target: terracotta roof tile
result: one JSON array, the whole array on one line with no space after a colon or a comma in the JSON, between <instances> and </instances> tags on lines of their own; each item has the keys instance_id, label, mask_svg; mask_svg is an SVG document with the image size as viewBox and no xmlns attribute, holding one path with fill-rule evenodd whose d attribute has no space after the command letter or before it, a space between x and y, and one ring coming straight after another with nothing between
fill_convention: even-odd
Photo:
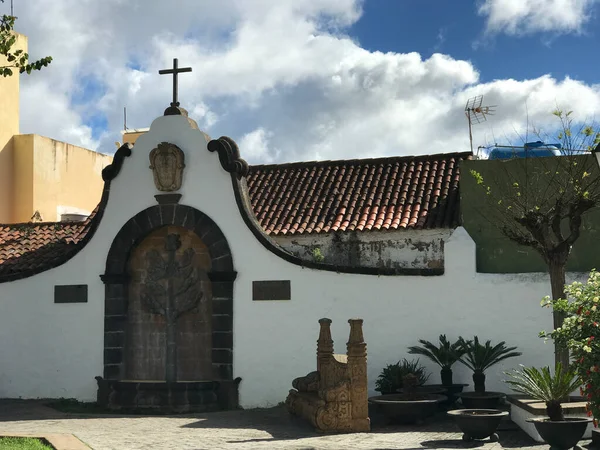
<instances>
[{"instance_id":1,"label":"terracotta roof tile","mask_svg":"<svg viewBox=\"0 0 600 450\"><path fill-rule=\"evenodd\" d=\"M459 225L458 161L471 158L470 152L412 157L397 157L373 159L310 162L251 166L247 181L251 203L258 222L268 235L292 235L341 231L354 231L447 228ZM62 264L76 253L85 243L85 238L96 225L99 207L85 221L68 223L32 223L0 225L0 281L10 281L15 274L34 274Z\"/></svg>"},{"instance_id":2,"label":"terracotta roof tile","mask_svg":"<svg viewBox=\"0 0 600 450\"><path fill-rule=\"evenodd\" d=\"M458 186L459 176L458 164L460 160L472 158L470 153L454 153L433 155L333 161L304 162L274 165L259 165L250 167L247 181L252 207L259 222L268 235L288 235L345 231L447 228L457 226L459 222Z\"/></svg>"},{"instance_id":3,"label":"terracotta roof tile","mask_svg":"<svg viewBox=\"0 0 600 450\"><path fill-rule=\"evenodd\" d=\"M11 275L25 272L33 274L56 266L68 259L79 250L82 242L92 227L98 208L83 222L56 222L8 224L0 224L0 281L11 279Z\"/></svg>"}]
</instances>

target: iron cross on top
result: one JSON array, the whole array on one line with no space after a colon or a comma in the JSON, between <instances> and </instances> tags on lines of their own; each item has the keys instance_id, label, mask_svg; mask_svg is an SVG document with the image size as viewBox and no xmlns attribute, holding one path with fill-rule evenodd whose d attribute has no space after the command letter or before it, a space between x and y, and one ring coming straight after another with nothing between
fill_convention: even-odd
<instances>
[{"instance_id":1,"label":"iron cross on top","mask_svg":"<svg viewBox=\"0 0 600 450\"><path fill-rule=\"evenodd\" d=\"M178 96L178 74L185 72L192 72L192 67L182 68L178 68L178 59L174 57L173 62L173 68L169 69L159 70L159 74L173 74L173 101L171 104L172 107L179 107Z\"/></svg>"}]
</instances>

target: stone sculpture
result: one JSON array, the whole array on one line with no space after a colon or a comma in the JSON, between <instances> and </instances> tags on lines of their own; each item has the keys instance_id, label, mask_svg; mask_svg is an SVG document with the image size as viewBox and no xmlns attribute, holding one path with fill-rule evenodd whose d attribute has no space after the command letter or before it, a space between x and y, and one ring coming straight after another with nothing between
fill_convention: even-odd
<instances>
[{"instance_id":1,"label":"stone sculpture","mask_svg":"<svg viewBox=\"0 0 600 450\"><path fill-rule=\"evenodd\" d=\"M349 319L350 331L346 355L335 355L330 331L331 319L324 318L319 320L320 328L319 338L317 342L317 371L296 379L292 383L295 389L291 389L285 403L291 413L306 418L320 432L370 432L370 420L368 416L368 403L366 349L362 329L363 319Z\"/></svg>"}]
</instances>

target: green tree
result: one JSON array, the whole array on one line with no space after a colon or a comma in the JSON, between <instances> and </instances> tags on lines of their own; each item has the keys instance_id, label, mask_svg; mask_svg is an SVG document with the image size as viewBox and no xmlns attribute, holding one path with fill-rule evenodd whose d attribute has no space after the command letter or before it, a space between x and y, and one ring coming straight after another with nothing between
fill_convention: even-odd
<instances>
[{"instance_id":1,"label":"green tree","mask_svg":"<svg viewBox=\"0 0 600 450\"><path fill-rule=\"evenodd\" d=\"M0 19L0 55L4 57L9 64L4 65L0 65L0 75L7 77L13 75L13 70L19 70L19 73L25 73L29 74L34 70L39 70L43 67L47 67L52 62L52 57L48 56L32 62L29 61L29 54L19 49L12 51L16 41L16 36L13 31L16 17L9 15L2 15ZM3 4L5 0L0 0Z\"/></svg>"},{"instance_id":2,"label":"green tree","mask_svg":"<svg viewBox=\"0 0 600 450\"><path fill-rule=\"evenodd\" d=\"M486 205L490 206L483 214L487 221L513 242L536 250L542 257L547 266L550 275L552 299L564 298L566 266L573 245L581 235L582 219L586 213L600 204L600 178L596 159L590 152L595 148L600 149L600 134L595 127L587 124L577 126L572 117L572 111L567 112L557 109L553 113L559 122L559 131L555 136L545 135L534 129L533 133L545 143L556 138L562 144L561 157L525 158L501 164L501 169L485 176L475 170L469 170L476 182L486 193ZM568 350L555 346L555 362L567 367L569 363ZM564 321L564 313L554 309L553 314L554 329L559 328Z\"/></svg>"}]
</instances>

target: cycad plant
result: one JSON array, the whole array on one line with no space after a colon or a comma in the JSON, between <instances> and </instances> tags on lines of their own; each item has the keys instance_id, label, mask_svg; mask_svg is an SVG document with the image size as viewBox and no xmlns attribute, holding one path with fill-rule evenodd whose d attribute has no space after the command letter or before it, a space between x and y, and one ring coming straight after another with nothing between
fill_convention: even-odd
<instances>
[{"instance_id":1,"label":"cycad plant","mask_svg":"<svg viewBox=\"0 0 600 450\"><path fill-rule=\"evenodd\" d=\"M522 355L522 353L515 351L517 347L507 347L504 340L496 345L492 346L490 340L487 340L483 346L476 335L472 341L465 341L461 336L459 339L464 350L464 355L458 360L473 371L474 390L481 393L485 392L485 371L494 365L506 359Z\"/></svg>"},{"instance_id":2,"label":"cycad plant","mask_svg":"<svg viewBox=\"0 0 600 450\"><path fill-rule=\"evenodd\" d=\"M504 381L515 391L527 395L537 400L545 402L547 415L551 421L564 421L564 417L561 403L567 399L571 393L581 385L581 381L575 371L569 370L563 370L560 362L556 366L554 375L551 374L549 367L544 367L540 370L534 367L525 367L521 365L522 369L504 373L513 379Z\"/></svg>"},{"instance_id":3,"label":"cycad plant","mask_svg":"<svg viewBox=\"0 0 600 450\"><path fill-rule=\"evenodd\" d=\"M403 386L403 380L406 375L414 375L418 386L422 385L428 380L429 376L426 372L425 368L419 364L419 359L411 361L404 359L396 363L387 365L382 371L375 383L376 387L375 390L383 394L389 394L398 392Z\"/></svg>"},{"instance_id":4,"label":"cycad plant","mask_svg":"<svg viewBox=\"0 0 600 450\"><path fill-rule=\"evenodd\" d=\"M451 368L454 363L459 360L461 356L465 353L464 342L459 340L453 343L449 342L445 335L439 335L439 346L427 340L419 339L420 346L413 346L409 347L409 354L418 354L426 357L441 367L441 375L442 385L447 386L453 385L453 374Z\"/></svg>"}]
</instances>

